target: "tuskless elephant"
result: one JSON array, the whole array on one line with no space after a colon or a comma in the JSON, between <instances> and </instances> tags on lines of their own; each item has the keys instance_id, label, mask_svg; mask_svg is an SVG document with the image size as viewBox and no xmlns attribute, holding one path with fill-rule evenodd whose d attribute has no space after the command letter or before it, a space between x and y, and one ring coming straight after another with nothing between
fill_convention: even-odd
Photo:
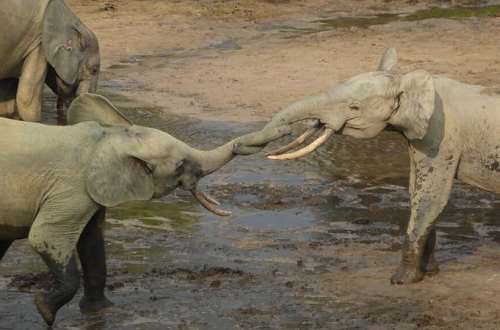
<instances>
[{"instance_id":1,"label":"tuskless elephant","mask_svg":"<svg viewBox=\"0 0 500 330\"><path fill-rule=\"evenodd\" d=\"M229 213L217 208L218 202L196 189L198 180L220 168L237 155L248 155L260 151L265 144L288 133L289 127L275 128L241 136L215 149L206 151L195 149L164 132L151 128L133 125L104 97L93 94L83 94L75 99L68 110L68 122L79 124L64 126L53 126L0 118L0 169L2 173L0 180L0 260L14 240L28 238L30 244L45 262L56 280L56 284L48 293L36 293L35 302L38 310L47 324L51 325L59 308L72 299L79 287L79 275L76 258L78 254L83 272L84 295L80 303L81 310L98 310L111 304L104 294L106 276L105 251L102 231L106 208L134 200L148 200L166 195L179 187L191 191L195 198L206 208L221 216Z\"/></svg>"},{"instance_id":2,"label":"tuskless elephant","mask_svg":"<svg viewBox=\"0 0 500 330\"><path fill-rule=\"evenodd\" d=\"M440 76L434 76L422 70L401 74L392 70L397 62L396 51L391 48L385 52L377 71L358 75L329 91L292 103L274 116L266 128L278 127L307 119L315 119L315 124L302 135L290 144L270 153L269 158L281 160L294 159L312 152L335 133L363 139L374 137L387 127L400 132L408 141L410 164L410 177L409 184L411 215L403 240L401 264L391 279L392 284L405 284L422 280L425 274L431 275L438 272L438 266L434 258L436 239L435 222L447 203L455 179L492 192L500 193L500 98L485 87L466 84ZM316 134L320 134L309 145L297 150L291 151Z\"/></svg>"},{"instance_id":3,"label":"tuskless elephant","mask_svg":"<svg viewBox=\"0 0 500 330\"><path fill-rule=\"evenodd\" d=\"M43 89L45 82L57 96L57 109L59 120L64 123L66 108L76 96L86 92L96 92L100 67L99 48L97 38L66 5L63 0L2 0L0 7L0 20L2 27L0 38L0 116L17 117L25 121L40 121Z\"/></svg>"}]
</instances>

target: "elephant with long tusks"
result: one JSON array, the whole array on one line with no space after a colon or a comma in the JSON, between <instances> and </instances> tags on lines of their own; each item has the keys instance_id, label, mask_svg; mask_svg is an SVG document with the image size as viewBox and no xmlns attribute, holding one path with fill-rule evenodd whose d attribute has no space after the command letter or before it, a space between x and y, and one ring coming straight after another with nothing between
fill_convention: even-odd
<instances>
[{"instance_id":1,"label":"elephant with long tusks","mask_svg":"<svg viewBox=\"0 0 500 330\"><path fill-rule=\"evenodd\" d=\"M420 70L402 74L393 69L397 62L397 52L391 48L386 51L376 71L358 75L329 91L292 103L274 116L266 128L288 125L307 119L315 120L313 126L290 144L269 153L268 158L279 160L296 159L312 152L335 134L340 134L362 139L374 137L387 127L400 132L408 141L410 164L410 178L409 187L411 202L411 215L403 241L401 264L391 280L392 284L405 284L422 280L425 274L434 274L439 271L434 256L436 237L435 223L448 201L455 177L461 181L492 192L500 193L500 97L487 88L466 84Z\"/></svg>"}]
</instances>

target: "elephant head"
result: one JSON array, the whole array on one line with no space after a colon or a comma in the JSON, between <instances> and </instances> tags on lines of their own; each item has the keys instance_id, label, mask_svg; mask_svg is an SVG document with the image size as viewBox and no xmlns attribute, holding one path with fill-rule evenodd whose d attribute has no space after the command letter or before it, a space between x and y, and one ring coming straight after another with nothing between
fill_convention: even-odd
<instances>
[{"instance_id":1,"label":"elephant head","mask_svg":"<svg viewBox=\"0 0 500 330\"><path fill-rule=\"evenodd\" d=\"M107 207L134 200L146 200L163 196L180 187L191 192L204 207L218 215L227 215L231 213L215 207L220 203L196 189L199 179L215 171L223 166L237 155L247 155L260 151L265 144L288 133L288 127L277 127L239 137L215 149L206 151L196 149L160 130L131 124L106 98L93 94L83 94L75 99L68 110L68 120L71 124L92 120L108 127L96 147L86 174L86 183L87 191L93 200Z\"/></svg>"},{"instance_id":2,"label":"elephant head","mask_svg":"<svg viewBox=\"0 0 500 330\"><path fill-rule=\"evenodd\" d=\"M427 132L429 122L434 111L435 93L433 78L429 73L419 70L402 75L392 71L397 62L395 49L388 49L382 58L377 71L358 75L330 91L293 103L275 115L265 128L269 128L290 124L307 119L312 119L316 120L314 125L298 138L288 145L270 153L269 159L294 159L305 155L313 151L335 133L351 136L357 138L370 138L376 136L389 124L397 130L401 131L409 140L423 139ZM321 135L306 147L292 152L288 151L302 144L318 131L322 131Z\"/></svg>"},{"instance_id":3,"label":"elephant head","mask_svg":"<svg viewBox=\"0 0 500 330\"><path fill-rule=\"evenodd\" d=\"M68 106L75 97L85 92L95 92L97 88L100 66L99 48L97 39L93 32L84 25L62 0L51 0L48 5L44 16L42 38L42 44L47 60L50 65L47 77L47 84L58 96L57 107L59 114L64 115L64 108Z\"/></svg>"}]
</instances>

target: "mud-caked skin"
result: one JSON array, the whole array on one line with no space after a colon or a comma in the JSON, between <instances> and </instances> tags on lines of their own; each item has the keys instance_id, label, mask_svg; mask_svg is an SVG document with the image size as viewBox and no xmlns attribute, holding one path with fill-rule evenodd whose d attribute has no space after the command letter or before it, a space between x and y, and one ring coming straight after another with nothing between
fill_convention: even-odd
<instances>
[{"instance_id":1,"label":"mud-caked skin","mask_svg":"<svg viewBox=\"0 0 500 330\"><path fill-rule=\"evenodd\" d=\"M215 207L216 202L195 189L200 178L219 169L237 155L246 155L260 151L267 143L288 133L289 128L274 128L241 136L215 149L206 151L195 149L164 132L155 129L133 125L104 97L93 94L85 94L76 98L68 112L70 122L79 124L64 126L52 126L0 118L0 173L0 260L14 240L28 238L31 245L44 261L55 278L56 284L49 292L36 294L35 302L38 310L48 325L53 323L58 310L73 298L79 287L80 277L76 261L77 253L80 260L83 276L84 295L80 303L81 310L85 312L96 311L111 305L104 292L106 281L105 247L103 233L106 207L114 206L131 200L148 200L168 194L180 186L191 191L204 207L218 214L226 214Z\"/></svg>"},{"instance_id":2,"label":"mud-caked skin","mask_svg":"<svg viewBox=\"0 0 500 330\"><path fill-rule=\"evenodd\" d=\"M0 104L0 117L19 118L26 121L40 121L43 89L45 82L58 97L57 104L58 118L61 123L65 123L65 109L76 96L86 92L96 92L100 65L99 48L97 38L78 18L62 0L2 0L0 8L0 22L2 22L2 30L9 33L0 33Z\"/></svg>"},{"instance_id":3,"label":"mud-caked skin","mask_svg":"<svg viewBox=\"0 0 500 330\"><path fill-rule=\"evenodd\" d=\"M434 258L434 249L436 242L435 222L448 201L454 179L500 194L500 97L486 88L462 83L440 76L434 76L422 70L402 74L393 69L398 62L395 49L388 49L382 58L377 71L358 75L328 92L293 103L275 115L267 128L288 124L306 119L317 119L316 127L324 127L324 136L329 137L333 132L357 138L372 138L386 128L401 132L408 142L410 162L410 180L409 184L411 215L403 240L401 265L391 279L393 284L403 284L421 281L427 275L434 275L440 270ZM274 159L293 159L312 151L321 143L312 143L307 147L285 154L282 147L270 157Z\"/></svg>"}]
</instances>

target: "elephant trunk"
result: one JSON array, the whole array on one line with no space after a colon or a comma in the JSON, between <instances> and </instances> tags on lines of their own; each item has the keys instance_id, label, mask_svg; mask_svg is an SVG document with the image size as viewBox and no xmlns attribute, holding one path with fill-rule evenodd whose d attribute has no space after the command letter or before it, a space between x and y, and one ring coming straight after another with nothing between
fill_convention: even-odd
<instances>
[{"instance_id":1,"label":"elephant trunk","mask_svg":"<svg viewBox=\"0 0 500 330\"><path fill-rule=\"evenodd\" d=\"M278 139L291 131L286 127L278 127L276 128L271 128L241 136L221 146L211 150L204 151L193 148L188 145L183 143L184 151L188 159L198 165L201 176L205 176L214 172L222 167L238 155L245 155L252 154L261 150L265 145L273 140ZM186 188L191 191L192 195L197 199L199 203L207 209L215 214L223 216L229 215L232 213L218 208L219 202L203 193L196 190L196 182L190 182L189 184L183 183Z\"/></svg>"},{"instance_id":2,"label":"elephant trunk","mask_svg":"<svg viewBox=\"0 0 500 330\"><path fill-rule=\"evenodd\" d=\"M305 98L299 101L293 103L288 106L284 109L277 113L272 119L265 127L267 128L275 127L283 125L288 125L300 121L307 119L311 119L318 118L319 110L325 107L331 103L331 99L329 95L324 93L318 95Z\"/></svg>"},{"instance_id":3,"label":"elephant trunk","mask_svg":"<svg viewBox=\"0 0 500 330\"><path fill-rule=\"evenodd\" d=\"M81 95L85 93L93 93L95 92L95 88L94 91L91 87L91 85L92 85L90 80L82 80L77 87L75 95L77 96Z\"/></svg>"},{"instance_id":4,"label":"elephant trunk","mask_svg":"<svg viewBox=\"0 0 500 330\"><path fill-rule=\"evenodd\" d=\"M258 152L268 143L281 137L289 133L290 131L289 126L280 126L276 127L265 127L263 130L238 137L223 145L214 149L206 151L202 151L198 150L194 153L195 157L201 165L203 175L207 175L217 170L233 159L236 155L249 155Z\"/></svg>"}]
</instances>

